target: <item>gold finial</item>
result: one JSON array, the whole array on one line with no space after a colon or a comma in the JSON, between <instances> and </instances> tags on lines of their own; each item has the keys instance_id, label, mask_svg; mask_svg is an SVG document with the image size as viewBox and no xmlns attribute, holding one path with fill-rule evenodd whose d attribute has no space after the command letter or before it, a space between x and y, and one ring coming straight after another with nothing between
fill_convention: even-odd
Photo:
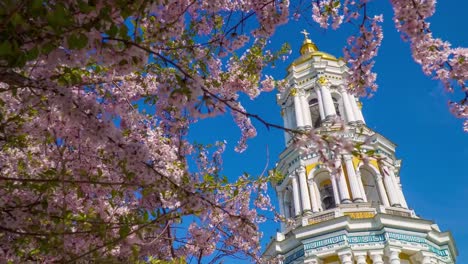
<instances>
[{"instance_id":1,"label":"gold finial","mask_svg":"<svg viewBox=\"0 0 468 264\"><path fill-rule=\"evenodd\" d=\"M300 33L304 35L305 40L306 40L310 39L308 37L310 33L308 33L304 28L304 30L300 32Z\"/></svg>"},{"instance_id":2,"label":"gold finial","mask_svg":"<svg viewBox=\"0 0 468 264\"><path fill-rule=\"evenodd\" d=\"M304 40L300 50L300 53L303 55L307 53L310 53L318 51L318 50L317 46L309 39L310 32L309 34L304 28L304 30L300 32L300 33L304 35Z\"/></svg>"}]
</instances>

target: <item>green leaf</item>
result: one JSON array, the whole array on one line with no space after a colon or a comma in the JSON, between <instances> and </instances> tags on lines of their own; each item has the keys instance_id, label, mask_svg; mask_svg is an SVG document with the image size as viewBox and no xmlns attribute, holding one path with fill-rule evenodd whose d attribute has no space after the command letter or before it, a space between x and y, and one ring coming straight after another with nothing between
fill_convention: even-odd
<instances>
[{"instance_id":1,"label":"green leaf","mask_svg":"<svg viewBox=\"0 0 468 264\"><path fill-rule=\"evenodd\" d=\"M82 33L77 33L79 34L74 34L69 36L67 39L68 45L70 49L81 49L87 46L88 42L88 40L87 36Z\"/></svg>"},{"instance_id":2,"label":"green leaf","mask_svg":"<svg viewBox=\"0 0 468 264\"><path fill-rule=\"evenodd\" d=\"M72 22L72 18L68 10L63 4L59 3L55 7L51 13L50 11L47 15L47 20L49 24L55 31L62 32L64 26L70 26Z\"/></svg>"},{"instance_id":3,"label":"green leaf","mask_svg":"<svg viewBox=\"0 0 468 264\"><path fill-rule=\"evenodd\" d=\"M0 44L0 56L11 55L13 52L12 46L10 42L9 41L5 41L1 43Z\"/></svg>"},{"instance_id":4,"label":"green leaf","mask_svg":"<svg viewBox=\"0 0 468 264\"><path fill-rule=\"evenodd\" d=\"M11 20L10 20L13 25L14 26L16 27L17 26L24 23L24 19L22 17L19 13L14 13L11 18Z\"/></svg>"},{"instance_id":5,"label":"green leaf","mask_svg":"<svg viewBox=\"0 0 468 264\"><path fill-rule=\"evenodd\" d=\"M128 236L128 235L130 232L130 227L126 225L125 225L121 227L119 231L120 238L121 236L122 238Z\"/></svg>"},{"instance_id":6,"label":"green leaf","mask_svg":"<svg viewBox=\"0 0 468 264\"><path fill-rule=\"evenodd\" d=\"M119 29L114 23L106 33L110 36L113 37L115 37L119 31Z\"/></svg>"}]
</instances>

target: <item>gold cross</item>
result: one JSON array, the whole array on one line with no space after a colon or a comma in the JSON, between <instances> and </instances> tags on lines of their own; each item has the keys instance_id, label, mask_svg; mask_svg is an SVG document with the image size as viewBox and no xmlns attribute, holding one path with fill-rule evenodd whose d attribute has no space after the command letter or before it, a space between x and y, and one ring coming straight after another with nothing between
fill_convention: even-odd
<instances>
[{"instance_id":1,"label":"gold cross","mask_svg":"<svg viewBox=\"0 0 468 264\"><path fill-rule=\"evenodd\" d=\"M305 39L309 39L308 38L309 33L304 29L304 30L300 32L300 33L304 34Z\"/></svg>"}]
</instances>

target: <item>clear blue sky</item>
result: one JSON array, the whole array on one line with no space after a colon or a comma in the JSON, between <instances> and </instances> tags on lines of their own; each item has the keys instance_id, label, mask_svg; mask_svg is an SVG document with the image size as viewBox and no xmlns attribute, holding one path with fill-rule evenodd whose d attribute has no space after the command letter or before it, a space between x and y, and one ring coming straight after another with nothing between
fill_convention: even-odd
<instances>
[{"instance_id":1,"label":"clear blue sky","mask_svg":"<svg viewBox=\"0 0 468 264\"><path fill-rule=\"evenodd\" d=\"M394 27L391 7L388 1L373 1L370 10L384 14L384 40L376 61L379 89L372 99L364 99L364 116L368 126L397 144L397 156L403 160L401 174L403 190L409 205L422 218L435 221L443 231L451 231L454 236L459 253L458 263L468 263L468 182L468 135L462 131L462 122L450 114L447 105L448 99L457 97L445 94L441 85L423 74L420 66L412 60L408 43L402 42ZM232 178L245 172L255 175L260 174L267 165L271 169L278 160L278 155L285 148L282 131L269 130L257 123L258 136L249 142L249 149L240 155L232 150L241 134L229 116L207 120L203 120L193 126L191 138L199 142L207 143L225 139L229 142L224 158L224 173ZM311 33L310 38L318 45L319 49L341 57L347 33L343 31L323 31L315 24L302 20L298 22L292 21L279 29L272 39L272 46L278 45L285 41L291 44L293 52L289 60L265 72L277 78L284 78L286 71L286 67L298 54L298 49L304 37L298 32L305 28ZM455 46L468 46L468 23L465 17L468 6L468 1L453 0L438 1L436 14L430 21L434 35L449 41ZM270 122L283 124L276 104L275 91L261 95L255 102L246 98L243 102L248 111L259 114ZM263 246L274 236L279 224L269 221L260 227L264 233Z\"/></svg>"}]
</instances>

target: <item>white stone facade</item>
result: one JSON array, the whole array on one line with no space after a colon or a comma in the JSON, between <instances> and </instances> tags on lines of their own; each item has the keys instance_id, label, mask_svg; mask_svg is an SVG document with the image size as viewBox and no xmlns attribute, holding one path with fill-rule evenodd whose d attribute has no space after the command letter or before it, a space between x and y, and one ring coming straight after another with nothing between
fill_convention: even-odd
<instances>
[{"instance_id":1,"label":"white stone facade","mask_svg":"<svg viewBox=\"0 0 468 264\"><path fill-rule=\"evenodd\" d=\"M396 145L381 135L367 127L357 99L346 91L343 79L348 70L344 62L326 53L318 51L317 47L310 40L306 39L301 49L301 56L289 67L286 79L291 85L276 97L281 108L285 128L305 130L312 129L322 135L332 134L346 138L360 146L361 150L373 154L365 161L353 153L344 152L339 155L338 173L334 173L320 162L317 153L305 154L291 143L291 136L285 132L286 149L280 154L277 170L284 176L282 181L275 183L280 213L290 220L290 225L282 223L280 231L268 246L264 255L268 257L282 256L284 264L298 263L387 264L430 264L455 263L457 252L451 233L441 232L435 223L421 219L409 208L401 187L399 176L400 162L395 156Z\"/></svg>"}]
</instances>

